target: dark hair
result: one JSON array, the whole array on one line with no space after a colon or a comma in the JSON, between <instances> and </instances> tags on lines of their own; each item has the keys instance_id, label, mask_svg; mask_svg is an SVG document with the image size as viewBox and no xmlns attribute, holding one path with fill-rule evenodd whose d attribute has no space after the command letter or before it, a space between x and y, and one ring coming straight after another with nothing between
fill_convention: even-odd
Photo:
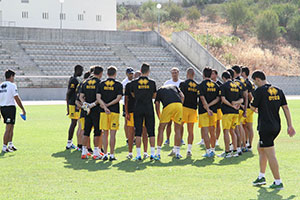
<instances>
[{"instance_id":1,"label":"dark hair","mask_svg":"<svg viewBox=\"0 0 300 200\"><path fill-rule=\"evenodd\" d=\"M84 75L84 79L85 79L89 78L91 74L89 73L91 72L85 72Z\"/></svg>"},{"instance_id":2,"label":"dark hair","mask_svg":"<svg viewBox=\"0 0 300 200\"><path fill-rule=\"evenodd\" d=\"M149 72L150 68L150 65L146 63L143 63L141 67L141 73L144 74L148 72Z\"/></svg>"},{"instance_id":3,"label":"dark hair","mask_svg":"<svg viewBox=\"0 0 300 200\"><path fill-rule=\"evenodd\" d=\"M218 74L218 73L216 69L212 69L212 73L213 71L217 76Z\"/></svg>"},{"instance_id":4,"label":"dark hair","mask_svg":"<svg viewBox=\"0 0 300 200\"><path fill-rule=\"evenodd\" d=\"M234 77L234 71L231 69L227 69L227 73L228 71L231 77L232 80Z\"/></svg>"},{"instance_id":5,"label":"dark hair","mask_svg":"<svg viewBox=\"0 0 300 200\"><path fill-rule=\"evenodd\" d=\"M210 78L212 73L212 69L209 67L205 67L203 71L203 73L204 77L209 78Z\"/></svg>"},{"instance_id":6,"label":"dark hair","mask_svg":"<svg viewBox=\"0 0 300 200\"><path fill-rule=\"evenodd\" d=\"M252 79L255 80L257 78L261 79L262 80L266 80L266 77L264 72L259 70L255 70L257 71L254 71L252 75Z\"/></svg>"},{"instance_id":7,"label":"dark hair","mask_svg":"<svg viewBox=\"0 0 300 200\"><path fill-rule=\"evenodd\" d=\"M76 65L74 68L75 73L76 72L83 71L83 67L80 65Z\"/></svg>"},{"instance_id":8,"label":"dark hair","mask_svg":"<svg viewBox=\"0 0 300 200\"><path fill-rule=\"evenodd\" d=\"M97 75L101 74L103 72L103 68L99 66L95 66L94 69L94 74Z\"/></svg>"},{"instance_id":9,"label":"dark hair","mask_svg":"<svg viewBox=\"0 0 300 200\"><path fill-rule=\"evenodd\" d=\"M249 76L250 71L248 67L242 67L242 72L243 72L247 75L245 76Z\"/></svg>"},{"instance_id":10,"label":"dark hair","mask_svg":"<svg viewBox=\"0 0 300 200\"><path fill-rule=\"evenodd\" d=\"M118 69L114 66L109 66L111 67L108 67L107 71L107 75L110 76L112 76L116 74L117 70Z\"/></svg>"},{"instance_id":11,"label":"dark hair","mask_svg":"<svg viewBox=\"0 0 300 200\"><path fill-rule=\"evenodd\" d=\"M189 74L194 75L195 73L194 69L190 67L187 69L187 74Z\"/></svg>"},{"instance_id":12,"label":"dark hair","mask_svg":"<svg viewBox=\"0 0 300 200\"><path fill-rule=\"evenodd\" d=\"M225 78L227 81L227 79L231 79L231 76L229 72L228 71L224 71L222 74L222 78Z\"/></svg>"},{"instance_id":13,"label":"dark hair","mask_svg":"<svg viewBox=\"0 0 300 200\"><path fill-rule=\"evenodd\" d=\"M89 71L91 75L94 71L96 66L91 66Z\"/></svg>"},{"instance_id":14,"label":"dark hair","mask_svg":"<svg viewBox=\"0 0 300 200\"><path fill-rule=\"evenodd\" d=\"M238 74L242 73L241 72L241 68L238 66L236 65L232 67L232 71L233 70Z\"/></svg>"},{"instance_id":15,"label":"dark hair","mask_svg":"<svg viewBox=\"0 0 300 200\"><path fill-rule=\"evenodd\" d=\"M15 76L15 72L9 69L7 70L6 70L5 74L5 78L8 79L12 77L13 76Z\"/></svg>"}]
</instances>

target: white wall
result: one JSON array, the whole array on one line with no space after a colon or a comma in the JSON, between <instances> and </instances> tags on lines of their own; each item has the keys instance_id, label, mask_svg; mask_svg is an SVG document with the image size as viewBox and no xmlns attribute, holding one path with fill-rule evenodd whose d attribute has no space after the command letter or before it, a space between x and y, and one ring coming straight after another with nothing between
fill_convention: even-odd
<instances>
[{"instance_id":1,"label":"white wall","mask_svg":"<svg viewBox=\"0 0 300 200\"><path fill-rule=\"evenodd\" d=\"M29 0L29 3L21 3L21 0L0 0L0 11L2 11L2 24L0 21L0 25L5 26L29 27L48 28L60 28L60 19L61 5L59 0ZM66 20L63 20L63 29L75 29L98 30L116 30L116 0L64 0L63 7L63 11L66 15ZM49 14L49 19L42 19L42 13L44 12ZM78 21L78 14L84 14L84 21ZM22 18L22 12L28 12L28 19ZM96 15L101 15L102 20L100 22L96 20Z\"/></svg>"},{"instance_id":2,"label":"white wall","mask_svg":"<svg viewBox=\"0 0 300 200\"><path fill-rule=\"evenodd\" d=\"M147 0L117 0L117 3L120 4L124 3L126 5L139 5L143 3L149 1ZM168 0L152 0L154 2L163 3L167 3L170 1ZM177 3L182 3L183 0L172 0L172 2Z\"/></svg>"}]
</instances>

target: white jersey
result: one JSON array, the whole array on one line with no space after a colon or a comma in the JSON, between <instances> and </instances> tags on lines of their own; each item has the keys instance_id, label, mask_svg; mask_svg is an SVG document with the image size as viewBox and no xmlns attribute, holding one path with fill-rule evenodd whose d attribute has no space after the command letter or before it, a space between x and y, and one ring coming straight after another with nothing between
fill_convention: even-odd
<instances>
[{"instance_id":1,"label":"white jersey","mask_svg":"<svg viewBox=\"0 0 300 200\"><path fill-rule=\"evenodd\" d=\"M180 79L179 78L177 82L175 82L171 79L169 80L168 80L164 83L164 87L166 85L174 85L178 87L179 88L180 83L184 81Z\"/></svg>"},{"instance_id":2,"label":"white jersey","mask_svg":"<svg viewBox=\"0 0 300 200\"><path fill-rule=\"evenodd\" d=\"M122 83L123 89L123 93L126 93L124 92L127 84L127 83L131 82L128 78L127 76L121 83ZM121 100L120 103L124 105L125 105L125 95L123 95Z\"/></svg>"},{"instance_id":3,"label":"white jersey","mask_svg":"<svg viewBox=\"0 0 300 200\"><path fill-rule=\"evenodd\" d=\"M0 84L0 106L15 106L15 102L14 97L17 96L18 96L18 92L16 84L13 83L9 81L5 81Z\"/></svg>"}]
</instances>

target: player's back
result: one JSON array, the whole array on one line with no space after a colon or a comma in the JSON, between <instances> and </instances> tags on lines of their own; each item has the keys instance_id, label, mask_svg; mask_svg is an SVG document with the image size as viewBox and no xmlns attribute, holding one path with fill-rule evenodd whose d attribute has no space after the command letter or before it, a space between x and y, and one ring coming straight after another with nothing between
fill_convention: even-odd
<instances>
[{"instance_id":1,"label":"player's back","mask_svg":"<svg viewBox=\"0 0 300 200\"><path fill-rule=\"evenodd\" d=\"M229 101L231 103L240 99L241 98L242 98L241 90L239 86L233 81L231 81L229 80L221 86L220 90L221 92L221 96L224 96L228 102ZM224 103L221 105L222 111L224 114L231 113L238 113L238 110L233 109L235 108L230 107Z\"/></svg>"},{"instance_id":2,"label":"player's back","mask_svg":"<svg viewBox=\"0 0 300 200\"><path fill-rule=\"evenodd\" d=\"M199 89L200 96L204 96L205 100L206 98L207 103L209 103L216 99L219 95L219 88L216 83L213 82L213 81L206 79L208 80L203 80L200 84L198 89ZM201 114L206 112L206 111L203 107L203 105L201 99L199 101L199 113ZM212 110L214 111L212 112L217 112L217 104L215 104L209 108Z\"/></svg>"},{"instance_id":3,"label":"player's back","mask_svg":"<svg viewBox=\"0 0 300 200\"><path fill-rule=\"evenodd\" d=\"M183 93L185 98L184 97L184 101L183 106L188 108L197 109L197 105L198 89L198 85L194 80L190 79L189 79L181 83L180 84L180 89Z\"/></svg>"},{"instance_id":4,"label":"player's back","mask_svg":"<svg viewBox=\"0 0 300 200\"><path fill-rule=\"evenodd\" d=\"M91 77L83 84L81 92L82 93L85 95L85 101L88 103L92 103L96 101L97 88L98 88L100 81L99 79L95 77Z\"/></svg>"},{"instance_id":5,"label":"player's back","mask_svg":"<svg viewBox=\"0 0 300 200\"><path fill-rule=\"evenodd\" d=\"M167 86L162 86L157 92L156 101L161 101L163 105L163 107L165 107L170 104L173 103L181 103L180 91L178 87L174 85L165 85Z\"/></svg>"}]
</instances>

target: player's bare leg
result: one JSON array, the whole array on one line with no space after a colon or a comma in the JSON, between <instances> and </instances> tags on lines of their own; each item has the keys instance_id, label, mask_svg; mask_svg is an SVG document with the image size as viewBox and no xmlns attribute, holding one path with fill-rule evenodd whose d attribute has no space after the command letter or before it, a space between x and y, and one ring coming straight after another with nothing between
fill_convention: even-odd
<instances>
[{"instance_id":1,"label":"player's bare leg","mask_svg":"<svg viewBox=\"0 0 300 200\"><path fill-rule=\"evenodd\" d=\"M115 160L116 160L115 156L114 155L115 146L116 142L116 132L118 131L114 130L110 130L110 161Z\"/></svg>"},{"instance_id":2,"label":"player's bare leg","mask_svg":"<svg viewBox=\"0 0 300 200\"><path fill-rule=\"evenodd\" d=\"M128 151L129 153L127 157L128 159L132 159L133 157L132 151L133 149L134 133L135 133L134 131L134 127L128 127L128 133L127 137L128 141Z\"/></svg>"},{"instance_id":3,"label":"player's bare leg","mask_svg":"<svg viewBox=\"0 0 300 200\"><path fill-rule=\"evenodd\" d=\"M160 123L158 129L157 144L157 151L156 155L157 159L159 158L160 160L161 145L162 147L163 139L163 134L165 129L169 123Z\"/></svg>"},{"instance_id":4,"label":"player's bare leg","mask_svg":"<svg viewBox=\"0 0 300 200\"><path fill-rule=\"evenodd\" d=\"M74 133L77 123L78 120L76 119L71 119L71 123L69 127L68 134L68 142L66 148L66 149L75 148L75 147L72 142L73 137Z\"/></svg>"},{"instance_id":5,"label":"player's bare leg","mask_svg":"<svg viewBox=\"0 0 300 200\"><path fill-rule=\"evenodd\" d=\"M218 142L220 135L221 131L221 127L220 120L217 120L216 127L215 131L216 129L216 146L219 146Z\"/></svg>"},{"instance_id":6,"label":"player's bare leg","mask_svg":"<svg viewBox=\"0 0 300 200\"><path fill-rule=\"evenodd\" d=\"M172 121L171 121L167 124L167 128L166 132L167 138L164 144L166 145L170 145L170 139L171 131Z\"/></svg>"},{"instance_id":7,"label":"player's bare leg","mask_svg":"<svg viewBox=\"0 0 300 200\"><path fill-rule=\"evenodd\" d=\"M210 145L211 145L210 139L208 134L209 130L209 128L207 127L202 127L201 130L201 135L204 140L205 145L206 149L206 153L202 156L205 157L211 157L210 153L211 153Z\"/></svg>"},{"instance_id":8,"label":"player's bare leg","mask_svg":"<svg viewBox=\"0 0 300 200\"><path fill-rule=\"evenodd\" d=\"M191 156L192 155L191 151L192 153L191 149L192 151L192 146L194 138L194 123L187 123L188 135L188 145L187 156Z\"/></svg>"}]
</instances>

